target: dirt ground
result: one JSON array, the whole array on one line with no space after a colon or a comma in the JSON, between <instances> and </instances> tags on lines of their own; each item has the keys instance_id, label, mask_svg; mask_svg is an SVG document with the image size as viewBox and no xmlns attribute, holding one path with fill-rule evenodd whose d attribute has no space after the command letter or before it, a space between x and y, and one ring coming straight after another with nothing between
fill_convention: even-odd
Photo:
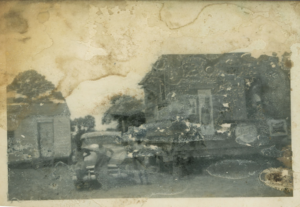
<instances>
[{"instance_id":1,"label":"dirt ground","mask_svg":"<svg viewBox=\"0 0 300 207\"><path fill-rule=\"evenodd\" d=\"M36 169L31 168L23 169L9 169L9 183L8 200L37 200L78 199L101 198L133 198L142 197L151 198L174 197L264 197L271 197L292 196L292 193L286 193L267 186L259 180L258 176L263 169L259 168L247 178L239 179L228 179L228 172L222 171L217 174L222 176L222 173L226 173L227 178L214 176L210 174L205 170L198 172L194 172L180 180L174 181L171 174L165 173L149 173L149 180L151 184L147 185L138 184L135 179L122 179L116 180L114 185L110 190L105 191L100 188L76 190L72 180L73 170L73 166L62 164L55 167L47 167ZM239 173L239 171L234 173Z\"/></svg>"}]
</instances>

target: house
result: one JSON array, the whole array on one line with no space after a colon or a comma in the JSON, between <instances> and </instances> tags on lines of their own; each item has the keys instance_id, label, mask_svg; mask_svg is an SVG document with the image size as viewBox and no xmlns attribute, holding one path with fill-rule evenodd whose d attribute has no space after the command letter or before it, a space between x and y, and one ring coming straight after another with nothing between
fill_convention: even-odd
<instances>
[{"instance_id":1,"label":"house","mask_svg":"<svg viewBox=\"0 0 300 207\"><path fill-rule=\"evenodd\" d=\"M8 103L7 110L7 125L8 147L8 160L9 164L20 163L31 161L40 161L58 159L66 158L70 156L71 152L71 143L70 120L70 110L65 102L56 103L48 102L46 103Z\"/></svg>"},{"instance_id":2,"label":"house","mask_svg":"<svg viewBox=\"0 0 300 207\"><path fill-rule=\"evenodd\" d=\"M222 124L253 123L257 125L266 119L275 121L268 121L274 123L282 123L281 133L285 134L290 125L290 91L289 70L285 69L279 59L276 55L270 56L263 55L258 58L251 57L251 55L246 53L226 53L224 54L191 54L183 55L171 54L163 55L153 64L152 69L142 80L139 84L143 87L145 95L145 111L146 123L164 122L173 120L178 116L182 116L191 122L201 124L201 129L204 135L213 135L221 128ZM258 125L259 130L263 131Z\"/></svg>"}]
</instances>

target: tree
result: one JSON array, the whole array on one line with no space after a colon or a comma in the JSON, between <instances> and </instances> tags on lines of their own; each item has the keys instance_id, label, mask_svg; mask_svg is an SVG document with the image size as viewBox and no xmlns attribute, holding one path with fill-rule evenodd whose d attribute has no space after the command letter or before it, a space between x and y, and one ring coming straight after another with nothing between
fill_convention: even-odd
<instances>
[{"instance_id":1,"label":"tree","mask_svg":"<svg viewBox=\"0 0 300 207\"><path fill-rule=\"evenodd\" d=\"M71 122L72 131L75 131L75 127L77 127L77 129L79 129L87 131L92 131L94 129L95 125L95 118L93 116L89 115L88 115L84 117L76 118L73 120Z\"/></svg>"},{"instance_id":2,"label":"tree","mask_svg":"<svg viewBox=\"0 0 300 207\"><path fill-rule=\"evenodd\" d=\"M102 124L109 124L113 121L118 121L118 123L117 130L120 131L125 132L128 130L128 126L135 126L137 127L146 122L145 121L144 105L142 100L139 100L134 97L126 95L117 95L111 98L111 102L112 106L105 112L103 117L102 120Z\"/></svg>"},{"instance_id":3,"label":"tree","mask_svg":"<svg viewBox=\"0 0 300 207\"><path fill-rule=\"evenodd\" d=\"M38 73L34 70L28 70L18 74L14 79L11 84L7 86L7 92L14 91L21 96L13 99L13 102L25 102L39 100L48 101L52 99L64 100L64 98L61 93L62 92L56 91L54 84L47 80L46 80L45 76L42 75Z\"/></svg>"}]
</instances>

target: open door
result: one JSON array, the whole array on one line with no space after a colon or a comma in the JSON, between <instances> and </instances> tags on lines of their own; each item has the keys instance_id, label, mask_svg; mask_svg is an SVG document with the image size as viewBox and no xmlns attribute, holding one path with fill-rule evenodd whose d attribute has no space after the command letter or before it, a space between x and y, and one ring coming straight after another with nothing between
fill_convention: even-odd
<instances>
[{"instance_id":1,"label":"open door","mask_svg":"<svg viewBox=\"0 0 300 207\"><path fill-rule=\"evenodd\" d=\"M54 154L54 135L53 122L40 122L42 123L38 123L39 140L39 144L40 156L43 158L52 158Z\"/></svg>"},{"instance_id":2,"label":"open door","mask_svg":"<svg viewBox=\"0 0 300 207\"><path fill-rule=\"evenodd\" d=\"M201 131L203 135L212 135L216 132L214 131L213 118L213 112L211 89L206 89L204 90L198 90L199 106L199 121L201 125Z\"/></svg>"}]
</instances>

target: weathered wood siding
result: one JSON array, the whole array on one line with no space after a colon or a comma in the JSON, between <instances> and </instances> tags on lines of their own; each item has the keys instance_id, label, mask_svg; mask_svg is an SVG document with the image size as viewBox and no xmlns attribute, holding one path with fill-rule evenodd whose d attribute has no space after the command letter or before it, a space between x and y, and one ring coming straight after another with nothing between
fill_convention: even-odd
<instances>
[{"instance_id":1,"label":"weathered wood siding","mask_svg":"<svg viewBox=\"0 0 300 207\"><path fill-rule=\"evenodd\" d=\"M58 115L53 117L39 116L34 116L28 117L20 121L19 125L14 131L14 137L8 139L9 144L8 155L8 163L20 162L24 162L38 159L40 158L39 141L38 123L45 122L53 122L54 137L54 141L53 146L54 151L53 158L61 158L68 157L71 153L71 139L70 122L70 118L66 116L60 116ZM42 148L44 146L40 146Z\"/></svg>"},{"instance_id":2,"label":"weathered wood siding","mask_svg":"<svg viewBox=\"0 0 300 207\"><path fill-rule=\"evenodd\" d=\"M54 123L53 121L54 127L54 148L55 152L54 157L57 158L63 157L67 157L70 155L71 151L71 139L70 124L70 120L68 117L62 116L58 116L54 117Z\"/></svg>"},{"instance_id":3,"label":"weathered wood siding","mask_svg":"<svg viewBox=\"0 0 300 207\"><path fill-rule=\"evenodd\" d=\"M28 117L20 121L18 127L14 132L14 138L9 138L8 140L10 147L8 150L8 161L9 163L13 162L17 162L28 161L34 159L39 158L38 142L38 138L37 123L36 118L32 117Z\"/></svg>"}]
</instances>

